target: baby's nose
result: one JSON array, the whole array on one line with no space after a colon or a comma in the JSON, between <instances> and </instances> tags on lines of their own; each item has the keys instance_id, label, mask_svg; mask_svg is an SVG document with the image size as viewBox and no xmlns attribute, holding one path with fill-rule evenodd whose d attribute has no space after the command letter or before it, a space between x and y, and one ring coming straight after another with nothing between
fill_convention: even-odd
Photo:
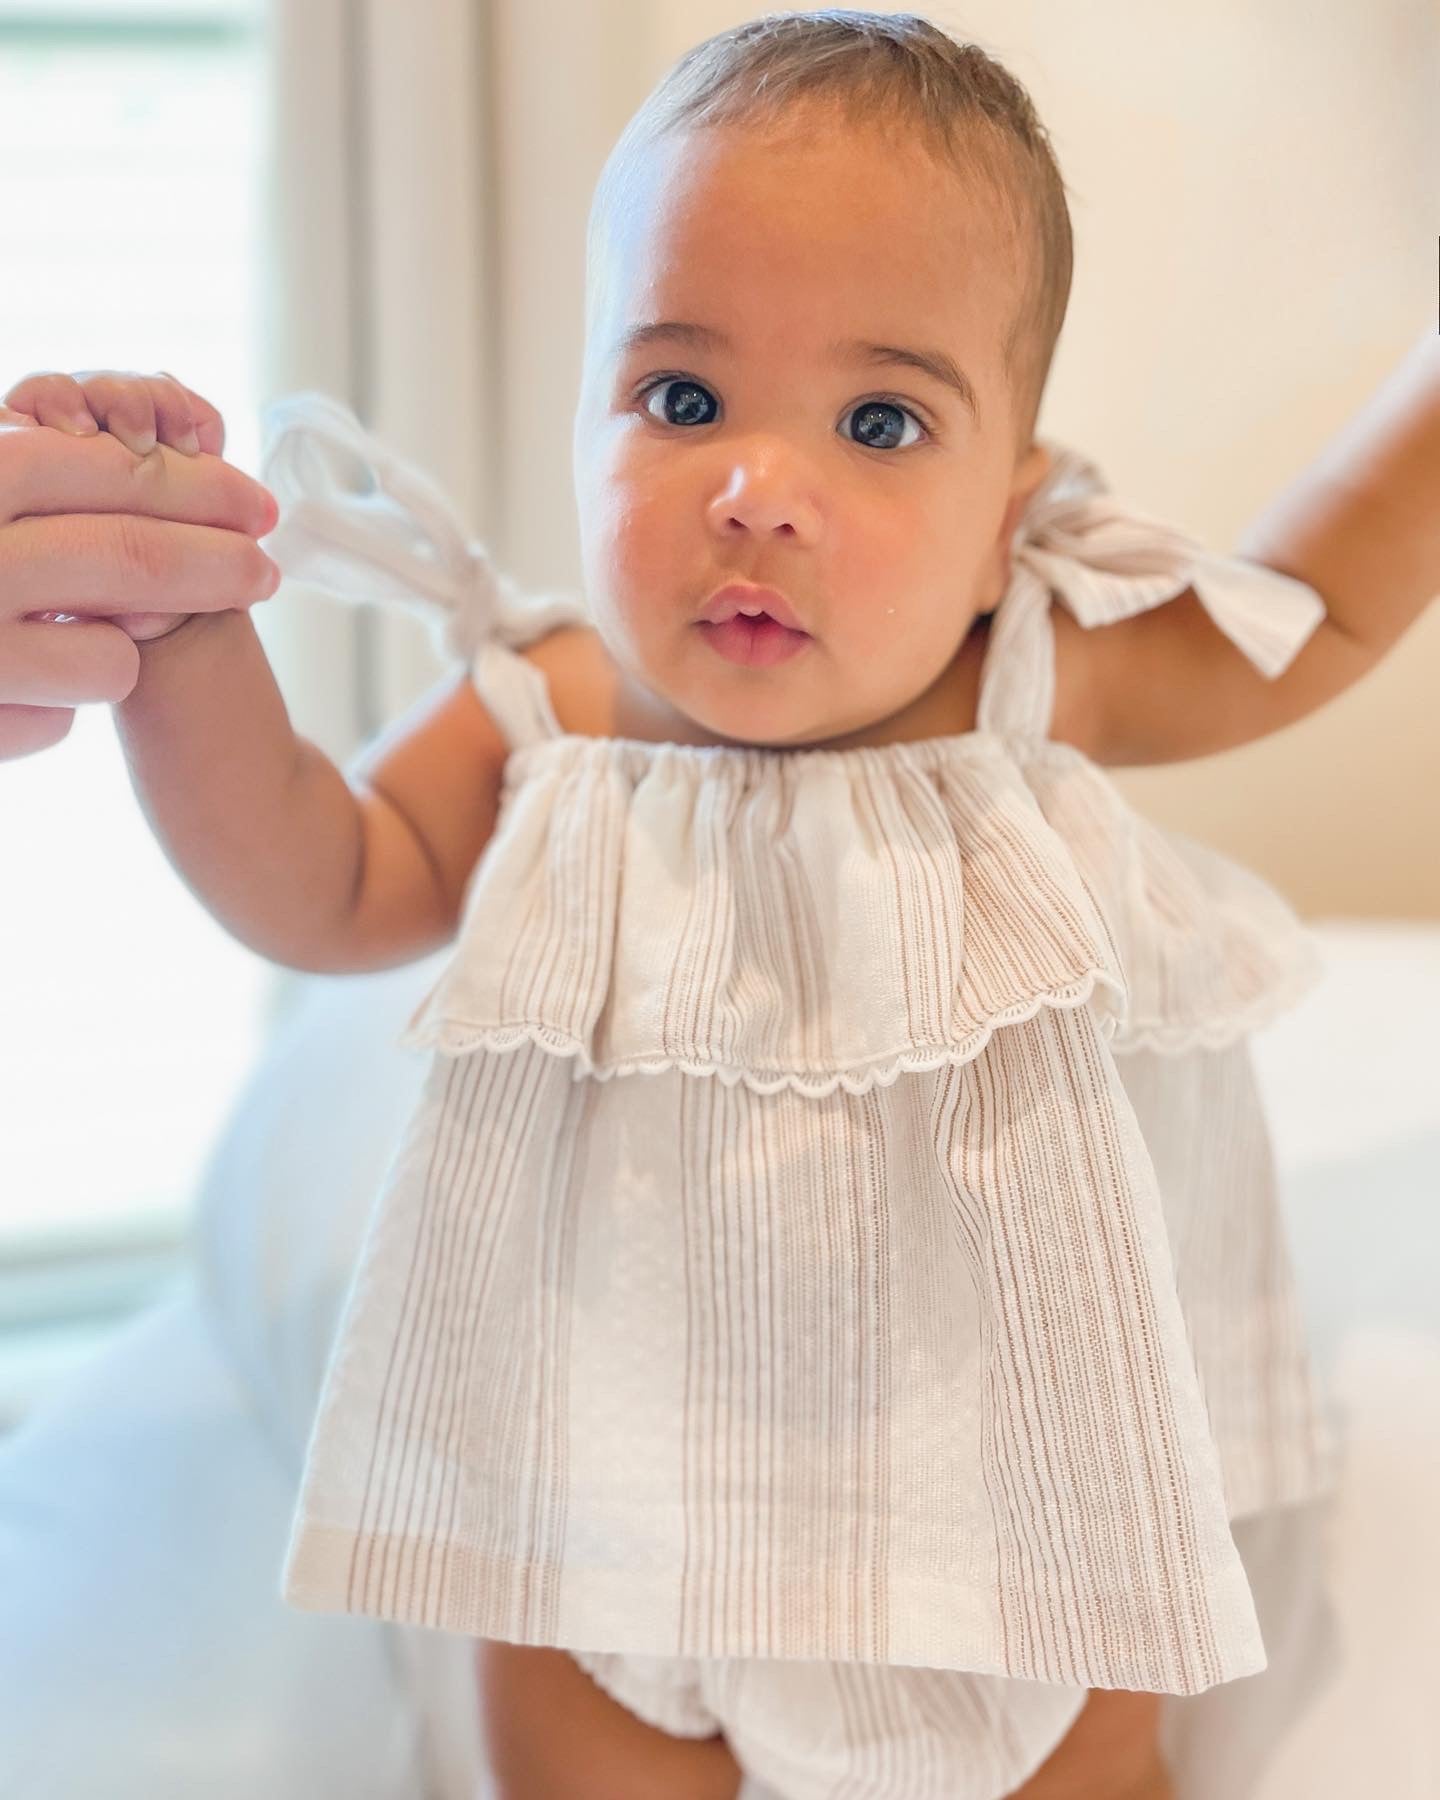
<instances>
[{"instance_id":1,"label":"baby's nose","mask_svg":"<svg viewBox=\"0 0 1440 1800\"><path fill-rule=\"evenodd\" d=\"M725 535L743 531L759 535L779 534L812 542L820 529L820 510L802 470L773 455L734 465L724 486L709 503L708 512L713 529Z\"/></svg>"}]
</instances>

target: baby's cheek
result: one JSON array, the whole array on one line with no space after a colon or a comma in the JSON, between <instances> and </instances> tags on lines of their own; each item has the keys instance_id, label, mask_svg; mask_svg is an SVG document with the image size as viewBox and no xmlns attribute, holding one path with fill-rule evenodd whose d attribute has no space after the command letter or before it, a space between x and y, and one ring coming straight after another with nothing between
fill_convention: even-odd
<instances>
[{"instance_id":1,"label":"baby's cheek","mask_svg":"<svg viewBox=\"0 0 1440 1800\"><path fill-rule=\"evenodd\" d=\"M710 589L701 590L715 565L715 556L695 534L687 534L677 511L657 497L646 497L617 510L608 533L606 563L616 603L651 614L691 617Z\"/></svg>"},{"instance_id":2,"label":"baby's cheek","mask_svg":"<svg viewBox=\"0 0 1440 1800\"><path fill-rule=\"evenodd\" d=\"M587 601L592 618L614 660L641 677L656 675L659 667L672 653L674 636L690 615L677 592L677 584L664 547L635 514L616 514L592 545L592 556L587 561Z\"/></svg>"}]
</instances>

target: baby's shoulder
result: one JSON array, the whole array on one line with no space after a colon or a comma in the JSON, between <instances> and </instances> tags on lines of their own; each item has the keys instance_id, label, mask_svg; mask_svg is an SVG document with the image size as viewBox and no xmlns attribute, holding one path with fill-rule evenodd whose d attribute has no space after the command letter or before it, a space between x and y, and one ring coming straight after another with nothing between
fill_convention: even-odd
<instances>
[{"instance_id":1,"label":"baby's shoulder","mask_svg":"<svg viewBox=\"0 0 1440 1800\"><path fill-rule=\"evenodd\" d=\"M616 684L617 673L597 630L579 623L558 627L519 650L518 654L544 677L557 722L566 734L595 737L614 735Z\"/></svg>"}]
</instances>

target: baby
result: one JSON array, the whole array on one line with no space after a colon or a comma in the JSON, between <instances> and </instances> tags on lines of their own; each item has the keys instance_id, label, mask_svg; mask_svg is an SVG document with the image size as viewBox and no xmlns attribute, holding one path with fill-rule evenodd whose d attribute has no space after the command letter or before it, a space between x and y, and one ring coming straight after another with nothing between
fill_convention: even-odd
<instances>
[{"instance_id":1,"label":"baby","mask_svg":"<svg viewBox=\"0 0 1440 1800\"><path fill-rule=\"evenodd\" d=\"M585 602L526 608L460 534L441 497L334 406L305 395L276 407L266 473L283 507L271 548L285 572L437 609L464 664L345 775L295 733L244 609L129 620L143 668L116 721L145 808L177 869L238 939L286 966L340 973L456 949L407 1040L434 1050L432 1073L368 1235L313 1435L285 1584L295 1604L407 1620L474 1636L495 1792L608 1800L735 1794L899 1800L1162 1800L1184 1740L1162 1741L1161 1696L1194 1700L1265 1666L1246 1525L1323 1498L1327 1477L1244 1038L1314 974L1299 924L1254 877L1134 816L1099 767L1205 756L1301 719L1374 666L1440 585L1434 505L1440 398L1429 354L1251 534L1247 561L1216 557L1109 498L1091 465L1034 434L1071 278L1064 186L1026 95L995 61L911 16L821 13L756 20L691 51L648 99L609 159L592 212L584 371L573 442ZM23 383L6 402L39 418L82 395L112 431L136 405L165 446L194 421L170 384L54 377Z\"/></svg>"}]
</instances>

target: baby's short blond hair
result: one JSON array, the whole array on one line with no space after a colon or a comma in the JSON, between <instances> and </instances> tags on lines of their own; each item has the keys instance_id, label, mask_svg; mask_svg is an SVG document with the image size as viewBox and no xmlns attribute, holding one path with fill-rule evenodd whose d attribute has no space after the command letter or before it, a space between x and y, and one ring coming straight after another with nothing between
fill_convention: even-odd
<instances>
[{"instance_id":1,"label":"baby's short blond hair","mask_svg":"<svg viewBox=\"0 0 1440 1800\"><path fill-rule=\"evenodd\" d=\"M593 317L596 275L611 209L637 151L672 132L709 125L781 124L790 110L806 102L830 103L852 125L911 129L939 161L984 184L1027 258L1021 300L1003 343L1004 362L1015 398L1018 448L1030 441L1068 302L1072 270L1072 236L1065 186L1044 128L1025 89L1009 71L975 44L961 42L918 15L828 10L765 15L713 36L687 52L667 71L626 126L603 168L592 203L588 237L587 334Z\"/></svg>"}]
</instances>

